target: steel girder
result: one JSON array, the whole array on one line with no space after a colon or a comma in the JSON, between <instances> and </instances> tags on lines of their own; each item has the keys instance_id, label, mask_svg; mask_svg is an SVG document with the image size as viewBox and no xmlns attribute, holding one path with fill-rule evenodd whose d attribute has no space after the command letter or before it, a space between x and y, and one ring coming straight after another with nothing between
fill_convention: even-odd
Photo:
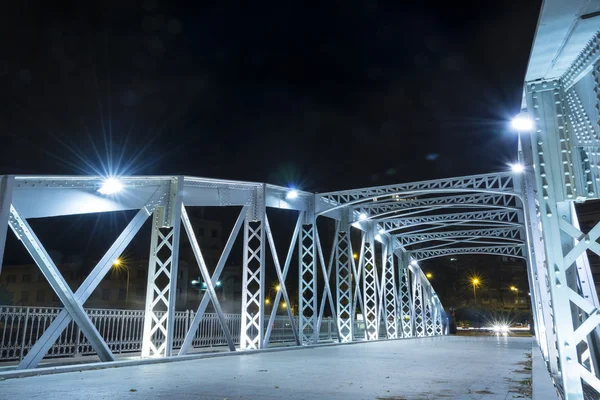
<instances>
[{"instance_id":1,"label":"steel girder","mask_svg":"<svg viewBox=\"0 0 600 400\"><path fill-rule=\"evenodd\" d=\"M463 192L480 192L502 194L509 194L514 193L513 180L513 173L497 173L486 175L479 175L402 184L366 188L324 193L318 194L317 210L318 214L324 214L336 209L369 201L389 200L396 196L415 194L436 194Z\"/></svg>"},{"instance_id":2,"label":"steel girder","mask_svg":"<svg viewBox=\"0 0 600 400\"><path fill-rule=\"evenodd\" d=\"M372 203L361 203L351 208L367 212L370 215L378 216L382 213L399 211L411 209L429 208L437 206L446 206L467 207L478 206L501 207L515 207L515 196L511 194L481 193L471 193L451 196L433 197L410 199L395 197L389 200L379 201Z\"/></svg>"},{"instance_id":3,"label":"steel girder","mask_svg":"<svg viewBox=\"0 0 600 400\"><path fill-rule=\"evenodd\" d=\"M479 222L510 225L515 226L520 226L518 210L485 210L487 211L469 212L412 217L396 218L388 218L378 221L385 232L388 233L409 227L413 227L428 224L435 224L449 222Z\"/></svg>"},{"instance_id":4,"label":"steel girder","mask_svg":"<svg viewBox=\"0 0 600 400\"><path fill-rule=\"evenodd\" d=\"M417 234L406 234L397 236L398 239L403 246L411 246L420 244L426 242L453 239L480 238L490 238L501 239L507 241L521 241L522 228L518 227L511 227L507 228L493 228L469 230L460 230L450 231L432 232Z\"/></svg>"},{"instance_id":5,"label":"steel girder","mask_svg":"<svg viewBox=\"0 0 600 400\"><path fill-rule=\"evenodd\" d=\"M457 248L443 248L428 250L421 250L409 251L408 254L418 260L423 260L445 256L449 255L470 254L481 254L496 255L520 258L524 258L523 247L522 245L518 245L514 246L493 246L479 247Z\"/></svg>"}]
</instances>

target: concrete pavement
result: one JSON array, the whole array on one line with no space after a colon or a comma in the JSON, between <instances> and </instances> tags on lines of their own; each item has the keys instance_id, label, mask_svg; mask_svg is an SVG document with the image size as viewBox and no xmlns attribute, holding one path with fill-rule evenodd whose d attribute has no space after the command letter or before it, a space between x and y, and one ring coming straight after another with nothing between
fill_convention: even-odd
<instances>
[{"instance_id":1,"label":"concrete pavement","mask_svg":"<svg viewBox=\"0 0 600 400\"><path fill-rule=\"evenodd\" d=\"M5 380L0 382L0 399L87 399L228 399L368 399L391 400L454 399L497 399L530 398L532 338L484 336L476 337L461 337L451 336L355 344L350 346L337 346L227 357L84 371Z\"/></svg>"}]
</instances>

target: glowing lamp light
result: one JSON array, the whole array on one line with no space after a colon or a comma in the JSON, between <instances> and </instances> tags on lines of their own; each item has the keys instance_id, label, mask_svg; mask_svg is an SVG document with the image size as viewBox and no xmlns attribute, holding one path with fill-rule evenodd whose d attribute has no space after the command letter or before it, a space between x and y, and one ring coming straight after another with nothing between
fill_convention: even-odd
<instances>
[{"instance_id":1,"label":"glowing lamp light","mask_svg":"<svg viewBox=\"0 0 600 400\"><path fill-rule=\"evenodd\" d=\"M359 216L359 220L363 221L367 219L368 218L367 214L363 213L362 212Z\"/></svg>"},{"instance_id":2,"label":"glowing lamp light","mask_svg":"<svg viewBox=\"0 0 600 400\"><path fill-rule=\"evenodd\" d=\"M415 266L419 265L418 264L416 260L412 260L411 263L411 265Z\"/></svg>"},{"instance_id":3,"label":"glowing lamp light","mask_svg":"<svg viewBox=\"0 0 600 400\"><path fill-rule=\"evenodd\" d=\"M525 167L523 166L525 165L518 163L514 163L516 164L512 164L511 167L512 172L516 173L520 173L524 172Z\"/></svg>"},{"instance_id":4,"label":"glowing lamp light","mask_svg":"<svg viewBox=\"0 0 600 400\"><path fill-rule=\"evenodd\" d=\"M512 119L511 124L513 129L519 132L529 132L533 131L534 127L534 122L532 118L528 114L524 113L520 113Z\"/></svg>"},{"instance_id":5,"label":"glowing lamp light","mask_svg":"<svg viewBox=\"0 0 600 400\"><path fill-rule=\"evenodd\" d=\"M289 199L296 199L298 196L298 192L296 190L292 190L288 192L287 191L286 198Z\"/></svg>"},{"instance_id":6,"label":"glowing lamp light","mask_svg":"<svg viewBox=\"0 0 600 400\"><path fill-rule=\"evenodd\" d=\"M102 184L98 192L104 195L110 195L118 192L122 190L123 186L119 180L115 178L107 178Z\"/></svg>"}]
</instances>

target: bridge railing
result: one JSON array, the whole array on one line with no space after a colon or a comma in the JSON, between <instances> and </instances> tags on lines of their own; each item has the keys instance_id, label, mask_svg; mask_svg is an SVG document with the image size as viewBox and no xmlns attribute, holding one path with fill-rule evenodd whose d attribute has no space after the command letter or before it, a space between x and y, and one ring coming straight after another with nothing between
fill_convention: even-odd
<instances>
[{"instance_id":1,"label":"bridge railing","mask_svg":"<svg viewBox=\"0 0 600 400\"><path fill-rule=\"evenodd\" d=\"M0 361L21 360L60 312L61 308L51 307L0 306ZM87 313L113 353L141 352L142 344L144 310L96 309L84 309ZM45 358L60 357L70 357L95 354L94 349L72 321L47 353ZM228 344L215 313L205 313L193 341L193 347L208 347ZM180 348L195 314L193 310L175 312L174 348ZM276 317L272 331L271 342L294 342L294 337L288 316ZM320 340L337 340L337 334L334 321L330 318L323 318L319 336ZM241 314L225 314L228 326L236 344L239 344L240 338ZM355 329L357 333L364 330L364 324L357 322Z\"/></svg>"}]
</instances>

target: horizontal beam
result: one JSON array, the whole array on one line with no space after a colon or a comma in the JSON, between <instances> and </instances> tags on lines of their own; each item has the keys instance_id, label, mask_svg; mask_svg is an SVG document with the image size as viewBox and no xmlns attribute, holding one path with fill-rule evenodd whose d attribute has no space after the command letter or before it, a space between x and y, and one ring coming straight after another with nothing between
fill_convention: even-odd
<instances>
[{"instance_id":1,"label":"horizontal beam","mask_svg":"<svg viewBox=\"0 0 600 400\"><path fill-rule=\"evenodd\" d=\"M449 214L430 215L413 217L395 218L391 218L383 219L378 221L386 232L394 231L399 229L427 224L431 224L448 222L471 221L483 221L519 224L519 211L513 210L508 211L502 210L486 210L488 211L465 212Z\"/></svg>"},{"instance_id":2,"label":"horizontal beam","mask_svg":"<svg viewBox=\"0 0 600 400\"><path fill-rule=\"evenodd\" d=\"M434 249L436 250L409 251L408 255L419 261L451 255L470 254L479 254L496 255L520 258L525 258L523 246L487 246L483 247L450 248Z\"/></svg>"},{"instance_id":3,"label":"horizontal beam","mask_svg":"<svg viewBox=\"0 0 600 400\"><path fill-rule=\"evenodd\" d=\"M515 227L508 228L495 228L483 229L461 230L435 232L431 232L416 234L396 235L402 245L413 245L428 241L450 238L466 238L470 237L487 238L510 239L519 240L521 233L521 228Z\"/></svg>"},{"instance_id":4,"label":"horizontal beam","mask_svg":"<svg viewBox=\"0 0 600 400\"><path fill-rule=\"evenodd\" d=\"M390 185L325 193L319 194L317 198L317 213L322 214L334 209L367 201L388 200L394 196L420 192L435 193L476 192L515 194L513 173L497 173L492 174L443 179L410 183Z\"/></svg>"},{"instance_id":5,"label":"horizontal beam","mask_svg":"<svg viewBox=\"0 0 600 400\"><path fill-rule=\"evenodd\" d=\"M379 201L375 203L360 204L352 206L368 213L379 214L385 212L410 209L426 208L431 206L444 205L464 206L479 205L510 207L516 207L515 197L507 194L473 193L454 196L431 197L418 199L410 198L409 199L398 196L393 196L389 201Z\"/></svg>"}]
</instances>

